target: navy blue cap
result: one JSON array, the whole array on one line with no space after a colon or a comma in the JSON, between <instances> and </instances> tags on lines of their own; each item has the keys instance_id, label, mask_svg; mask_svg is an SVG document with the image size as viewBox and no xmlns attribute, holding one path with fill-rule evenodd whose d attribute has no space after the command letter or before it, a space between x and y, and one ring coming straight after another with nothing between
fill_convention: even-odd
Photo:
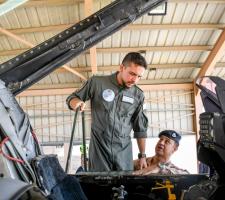
<instances>
[{"instance_id":1,"label":"navy blue cap","mask_svg":"<svg viewBox=\"0 0 225 200\"><path fill-rule=\"evenodd\" d=\"M173 130L165 130L163 131L162 131L159 133L159 137L163 135L173 140L179 145L179 141L181 140L181 135L175 131Z\"/></svg>"}]
</instances>

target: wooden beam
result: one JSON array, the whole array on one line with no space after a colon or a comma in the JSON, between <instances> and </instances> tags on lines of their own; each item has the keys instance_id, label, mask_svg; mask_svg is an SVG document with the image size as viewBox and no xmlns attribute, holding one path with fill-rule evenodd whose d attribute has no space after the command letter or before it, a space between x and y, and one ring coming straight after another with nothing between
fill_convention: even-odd
<instances>
[{"instance_id":1,"label":"wooden beam","mask_svg":"<svg viewBox=\"0 0 225 200\"><path fill-rule=\"evenodd\" d=\"M175 3L211 3L222 4L220 3L224 4L225 2L224 0L197 0L199 1L193 0L171 0L168 2Z\"/></svg>"},{"instance_id":2,"label":"wooden beam","mask_svg":"<svg viewBox=\"0 0 225 200\"><path fill-rule=\"evenodd\" d=\"M207 58L205 62L202 66L200 71L197 76L197 78L204 76L210 75L212 72L218 60L224 55L225 45L225 29L224 29L217 41L215 45Z\"/></svg>"},{"instance_id":3,"label":"wooden beam","mask_svg":"<svg viewBox=\"0 0 225 200\"><path fill-rule=\"evenodd\" d=\"M14 34L13 34L10 32L0 27L0 32L5 34L10 37L22 43L27 45L28 46L32 48L33 47L35 46L33 44L29 42ZM86 80L86 78L81 74L77 72L73 69L65 65L62 66L62 67L71 72L79 77L84 80Z\"/></svg>"},{"instance_id":4,"label":"wooden beam","mask_svg":"<svg viewBox=\"0 0 225 200\"><path fill-rule=\"evenodd\" d=\"M18 95L17 95L18 97L29 96L41 96L60 95L65 95L70 94L79 88L71 88L51 89L45 88L47 89L40 89L42 90L37 89L33 90L30 89L26 90ZM157 90L191 90L193 89L193 85L191 83L189 83L184 84L164 84L146 85L139 85L139 86L142 90L147 91L152 90L150 91Z\"/></svg>"},{"instance_id":5,"label":"wooden beam","mask_svg":"<svg viewBox=\"0 0 225 200\"><path fill-rule=\"evenodd\" d=\"M155 69L170 69L179 68L177 69L186 68L199 68L201 64L199 63L176 63L172 64L152 64L148 65L148 70ZM98 67L98 71L104 72L105 71L115 71L119 70L119 66L118 65L115 65L111 66L100 66ZM86 66L80 67L74 67L76 66L70 68L75 68L77 72L81 72L79 73L86 72L91 72L91 67ZM68 72L65 69L61 68L60 68L55 71L57 73L63 73ZM219 63L219 65L221 65L225 66L225 63Z\"/></svg>"},{"instance_id":6,"label":"wooden beam","mask_svg":"<svg viewBox=\"0 0 225 200\"><path fill-rule=\"evenodd\" d=\"M197 85L196 87L195 82L193 82L194 95L193 93L192 98L192 102L194 103L195 113L195 114L193 118L193 130L197 133L196 136L196 140L200 139L199 138L199 129L200 131L199 118L200 115L203 111L203 106L202 101L200 95L200 93L196 91L197 89ZM196 94L198 95L195 95Z\"/></svg>"},{"instance_id":7,"label":"wooden beam","mask_svg":"<svg viewBox=\"0 0 225 200\"><path fill-rule=\"evenodd\" d=\"M24 7L31 7L36 6L34 7L41 6L57 6L68 5L76 3L82 3L85 1L83 0L52 0L48 1L44 0L30 0L25 4L21 6ZM224 4L225 2L224 0L197 0L199 1L193 0L171 0L168 2L173 3L205 3L209 3ZM5 0L0 0L0 4L1 3L5 2Z\"/></svg>"},{"instance_id":8,"label":"wooden beam","mask_svg":"<svg viewBox=\"0 0 225 200\"><path fill-rule=\"evenodd\" d=\"M210 51L212 48L212 46L204 45L193 45L189 46L158 46L140 47L123 47L105 48L97 48L97 52L106 53L119 53L123 52L140 51L147 51L151 52L158 51ZM3 56L18 55L30 49L14 49L12 50L8 50L0 51L0 56Z\"/></svg>"},{"instance_id":9,"label":"wooden beam","mask_svg":"<svg viewBox=\"0 0 225 200\"><path fill-rule=\"evenodd\" d=\"M213 48L211 46L203 45L192 45L188 46L156 46L138 47L128 47L110 48L98 48L97 51L103 53L110 53L127 52L131 52L136 51L140 52L154 51L209 51Z\"/></svg>"},{"instance_id":10,"label":"wooden beam","mask_svg":"<svg viewBox=\"0 0 225 200\"><path fill-rule=\"evenodd\" d=\"M33 90L29 90L31 89L26 90L21 93L17 95L18 97L31 96L44 96L61 95L66 95L70 94L76 90L78 88L65 88L61 89L49 89Z\"/></svg>"},{"instance_id":11,"label":"wooden beam","mask_svg":"<svg viewBox=\"0 0 225 200\"><path fill-rule=\"evenodd\" d=\"M139 85L139 86L143 91L147 91L151 90L149 91L160 90L193 90L193 85L190 83L181 83L179 84L162 84L146 85Z\"/></svg>"},{"instance_id":12,"label":"wooden beam","mask_svg":"<svg viewBox=\"0 0 225 200\"><path fill-rule=\"evenodd\" d=\"M90 51L90 60L92 75L98 74L97 73L98 69L97 68L97 55L96 46L95 46L91 48Z\"/></svg>"},{"instance_id":13,"label":"wooden beam","mask_svg":"<svg viewBox=\"0 0 225 200\"><path fill-rule=\"evenodd\" d=\"M179 29L195 29L214 30L223 29L225 26L225 24L132 24L125 26L122 30L160 30ZM67 28L71 27L77 22L74 22L74 24L64 24L47 26L35 27L12 29L8 29L11 33L18 34L23 34L39 32L46 32L50 31L51 32L60 32L67 29Z\"/></svg>"},{"instance_id":14,"label":"wooden beam","mask_svg":"<svg viewBox=\"0 0 225 200\"><path fill-rule=\"evenodd\" d=\"M157 79L153 80L140 80L139 82L139 86L148 85L154 85L153 87L157 86L158 85L163 85L168 84L170 86L175 85L186 84L190 85L190 83L194 80L190 79ZM72 88L77 87L75 88L79 88L81 85L80 81L75 83L71 83L59 84L36 84L30 87L30 89L35 90L55 89Z\"/></svg>"},{"instance_id":15,"label":"wooden beam","mask_svg":"<svg viewBox=\"0 0 225 200\"><path fill-rule=\"evenodd\" d=\"M179 29L199 29L210 30L223 29L225 26L225 24L191 24L187 24L183 23L185 24L135 24L129 25L122 29L129 30L155 30L153 29L160 30Z\"/></svg>"},{"instance_id":16,"label":"wooden beam","mask_svg":"<svg viewBox=\"0 0 225 200\"><path fill-rule=\"evenodd\" d=\"M191 68L200 68L201 65L202 67L202 63L174 63L172 64L152 64L148 65L148 70L155 69L174 69ZM111 66L100 66L98 67L98 71L104 72L107 71L116 71L120 68L119 67L118 65L115 65ZM74 66L70 68L75 68L77 72L81 72L79 73L86 72L91 72L91 67L86 66L80 67L82 66L76 67ZM62 68L59 68L54 72L59 73L63 73L67 72L66 70ZM225 63L216 63L215 67L225 67Z\"/></svg>"},{"instance_id":17,"label":"wooden beam","mask_svg":"<svg viewBox=\"0 0 225 200\"><path fill-rule=\"evenodd\" d=\"M49 32L60 31L60 32L67 29L68 28L74 25L75 24L63 24L59 25L52 25L48 26L34 27L24 28L20 29L22 28L14 29L6 29L12 33L17 34L23 34L39 32Z\"/></svg>"},{"instance_id":18,"label":"wooden beam","mask_svg":"<svg viewBox=\"0 0 225 200\"><path fill-rule=\"evenodd\" d=\"M171 84L186 83L192 83L193 81L193 79L185 79L179 78L181 79L157 79L145 80L141 80L139 81L139 85L150 85L155 84L153 85L160 84Z\"/></svg>"},{"instance_id":19,"label":"wooden beam","mask_svg":"<svg viewBox=\"0 0 225 200\"><path fill-rule=\"evenodd\" d=\"M30 49L27 49L29 48L25 49L18 49L8 50L0 51L0 56L13 56L18 55Z\"/></svg>"},{"instance_id":20,"label":"wooden beam","mask_svg":"<svg viewBox=\"0 0 225 200\"><path fill-rule=\"evenodd\" d=\"M35 46L31 43L25 40L19 36L18 36L13 33L12 33L9 31L0 27L0 33L4 34L5 35L18 41L32 48L33 47Z\"/></svg>"},{"instance_id":21,"label":"wooden beam","mask_svg":"<svg viewBox=\"0 0 225 200\"><path fill-rule=\"evenodd\" d=\"M61 66L68 71L79 77L83 80L87 80L87 78L80 73L78 72L74 69L73 69L70 67L66 65Z\"/></svg>"},{"instance_id":22,"label":"wooden beam","mask_svg":"<svg viewBox=\"0 0 225 200\"><path fill-rule=\"evenodd\" d=\"M89 50L90 52L90 60L91 70L93 75L96 74L97 74L97 57L96 46L94 46ZM91 15L92 13L93 15L93 0L85 0L84 5L85 3L85 16L87 17Z\"/></svg>"},{"instance_id":23,"label":"wooden beam","mask_svg":"<svg viewBox=\"0 0 225 200\"><path fill-rule=\"evenodd\" d=\"M44 0L29 0L28 2L20 6L25 8L28 7L38 7L55 6L71 5L75 4L82 3L85 1L83 0L52 0L48 1ZM197 0L199 1L193 0L171 0L168 2L173 3L207 3L224 4L225 2L224 0ZM0 4L1 3L5 2L5 0L0 0Z\"/></svg>"},{"instance_id":24,"label":"wooden beam","mask_svg":"<svg viewBox=\"0 0 225 200\"><path fill-rule=\"evenodd\" d=\"M194 93L192 96L192 101L194 104L195 111L192 119L193 121L193 129L196 134L196 144L199 138L200 125L199 123L200 117L200 113L202 113L202 107L203 109L202 101L200 96L200 92L199 94L198 89L195 84L195 80L193 83ZM197 163L197 169L199 169L199 163Z\"/></svg>"},{"instance_id":25,"label":"wooden beam","mask_svg":"<svg viewBox=\"0 0 225 200\"><path fill-rule=\"evenodd\" d=\"M53 6L58 6L69 5L73 4L82 3L85 1L83 0L62 0L64 1L60 0L48 0L50 1L42 0L30 0L25 4L21 6L24 7L37 7L42 6L40 7Z\"/></svg>"},{"instance_id":26,"label":"wooden beam","mask_svg":"<svg viewBox=\"0 0 225 200\"><path fill-rule=\"evenodd\" d=\"M40 90L53 89L57 89L72 88L77 88L81 87L82 83L81 82L77 83L79 82L75 83L67 83L59 84L61 83L57 84L58 83L50 84L35 84L30 87L29 86L29 90Z\"/></svg>"}]
</instances>

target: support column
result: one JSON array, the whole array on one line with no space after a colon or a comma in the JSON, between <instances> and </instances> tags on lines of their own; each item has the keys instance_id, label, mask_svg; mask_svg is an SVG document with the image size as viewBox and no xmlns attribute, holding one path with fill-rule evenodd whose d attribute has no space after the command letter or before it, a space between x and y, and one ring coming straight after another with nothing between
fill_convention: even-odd
<instances>
[{"instance_id":1,"label":"support column","mask_svg":"<svg viewBox=\"0 0 225 200\"><path fill-rule=\"evenodd\" d=\"M193 129L195 133L196 131L196 145L199 138L199 132L200 128L199 121L200 118L199 117L202 112L204 112L203 107L202 101L201 99L200 92L198 92L198 89L196 85L195 84L195 80L193 83L194 92L193 95L193 100L195 111L195 113L193 117ZM197 170L199 170L199 164L197 161Z\"/></svg>"}]
</instances>

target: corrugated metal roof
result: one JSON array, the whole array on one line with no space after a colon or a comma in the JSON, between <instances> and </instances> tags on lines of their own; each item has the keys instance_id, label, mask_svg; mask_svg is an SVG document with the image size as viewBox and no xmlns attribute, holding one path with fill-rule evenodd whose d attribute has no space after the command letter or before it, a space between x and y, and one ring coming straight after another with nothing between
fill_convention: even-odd
<instances>
[{"instance_id":1,"label":"corrugated metal roof","mask_svg":"<svg viewBox=\"0 0 225 200\"><path fill-rule=\"evenodd\" d=\"M172 0L168 2L167 16L150 16L146 15L137 20L131 25L116 33L97 44L97 62L98 70L97 74L109 74L116 71L124 56L129 51L142 51L151 69L146 72L143 78L146 84L157 83L174 83L191 82L197 75L202 65L206 60L209 54L225 27L225 1L220 1L210 0L206 1L176 0ZM0 17L0 23L1 27L11 32L36 45L44 41L84 18L84 1L68 0L38 1L32 0ZM5 35L0 34L0 63L9 59L28 49L28 46ZM80 78L69 72L61 68L37 83L42 85L78 83L82 81ZM72 60L67 64L88 78L91 76L90 59L90 54L87 52ZM225 76L225 55L218 60L218 67L214 70L212 75ZM94 11L96 11L113 1L97 0L94 3Z\"/></svg>"}]
</instances>

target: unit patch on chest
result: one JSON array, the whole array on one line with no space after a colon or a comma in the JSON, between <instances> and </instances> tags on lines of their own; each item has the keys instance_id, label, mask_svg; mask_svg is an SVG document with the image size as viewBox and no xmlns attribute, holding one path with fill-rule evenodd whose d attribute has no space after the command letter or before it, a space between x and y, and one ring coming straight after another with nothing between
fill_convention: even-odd
<instances>
[{"instance_id":1,"label":"unit patch on chest","mask_svg":"<svg viewBox=\"0 0 225 200\"><path fill-rule=\"evenodd\" d=\"M108 102L112 102L114 100L115 96L115 94L113 90L109 89L105 89L102 94L103 99Z\"/></svg>"}]
</instances>

